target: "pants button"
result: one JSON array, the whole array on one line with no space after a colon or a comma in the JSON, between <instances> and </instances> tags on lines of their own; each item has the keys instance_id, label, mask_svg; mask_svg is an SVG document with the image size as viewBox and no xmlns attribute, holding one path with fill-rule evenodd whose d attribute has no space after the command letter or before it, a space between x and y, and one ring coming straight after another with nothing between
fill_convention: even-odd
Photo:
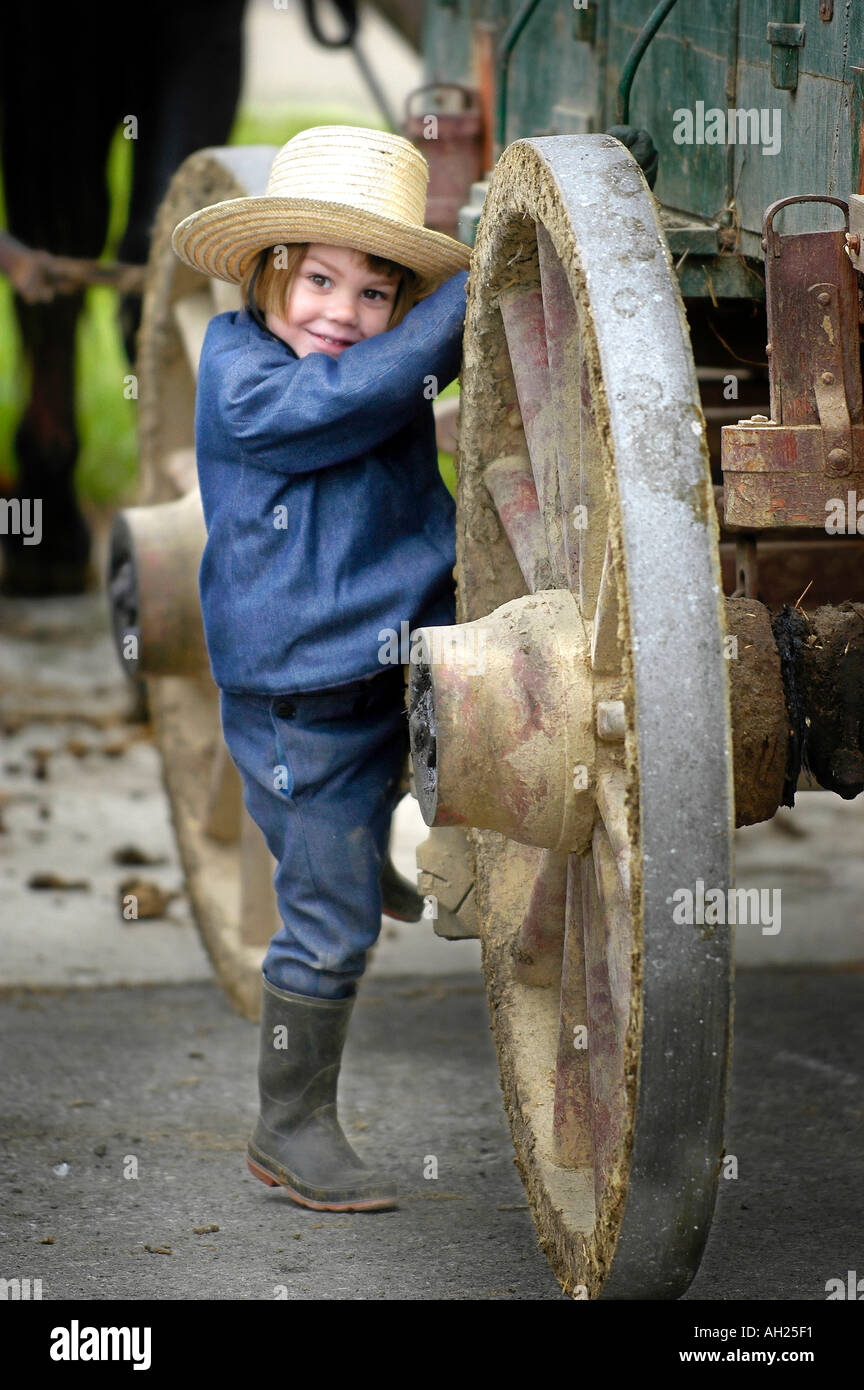
<instances>
[{"instance_id":1,"label":"pants button","mask_svg":"<svg viewBox=\"0 0 864 1390\"><path fill-rule=\"evenodd\" d=\"M277 717L289 719L294 717L296 713L296 706L290 699L279 699L276 704L275 711Z\"/></svg>"}]
</instances>

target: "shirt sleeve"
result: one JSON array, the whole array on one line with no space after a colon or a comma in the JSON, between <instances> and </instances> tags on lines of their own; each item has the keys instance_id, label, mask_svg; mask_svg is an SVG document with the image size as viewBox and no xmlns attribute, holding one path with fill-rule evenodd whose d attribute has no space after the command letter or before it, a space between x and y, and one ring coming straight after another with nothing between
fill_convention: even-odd
<instances>
[{"instance_id":1,"label":"shirt sleeve","mask_svg":"<svg viewBox=\"0 0 864 1390\"><path fill-rule=\"evenodd\" d=\"M421 407L459 374L468 272L460 270L412 308L395 328L353 345L336 358L320 352L286 360L277 343L263 343L238 355L225 371L217 392L217 406L227 427L252 464L285 474L303 473L341 463L374 448L409 422Z\"/></svg>"}]
</instances>

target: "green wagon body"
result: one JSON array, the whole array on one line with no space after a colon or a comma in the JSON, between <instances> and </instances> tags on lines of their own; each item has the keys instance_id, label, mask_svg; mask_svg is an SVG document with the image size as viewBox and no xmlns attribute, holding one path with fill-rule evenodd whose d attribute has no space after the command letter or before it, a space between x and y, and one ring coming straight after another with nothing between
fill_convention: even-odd
<instances>
[{"instance_id":1,"label":"green wagon body","mask_svg":"<svg viewBox=\"0 0 864 1390\"><path fill-rule=\"evenodd\" d=\"M846 199L860 187L862 156L859 134L864 128L864 28L851 5L818 0L704 0L695 6L679 0L649 43L631 84L630 123L649 131L659 153L659 172L654 192L664 209L670 250L677 259L688 253L678 272L685 297L761 298L760 286L739 259L760 260L762 213L771 202L794 193L823 193ZM590 0L578 10L559 0L539 0L512 48L507 76L503 145L521 137L602 132L617 123L619 85L631 48L654 10L650 0ZM507 0L435 0L427 6L424 46L427 81L474 82L477 33L493 25L497 46L522 7ZM783 231L837 227L837 214L821 208L787 212ZM771 30L785 39L804 38L801 47L768 42L769 24L801 25L801 29Z\"/></svg>"}]
</instances>

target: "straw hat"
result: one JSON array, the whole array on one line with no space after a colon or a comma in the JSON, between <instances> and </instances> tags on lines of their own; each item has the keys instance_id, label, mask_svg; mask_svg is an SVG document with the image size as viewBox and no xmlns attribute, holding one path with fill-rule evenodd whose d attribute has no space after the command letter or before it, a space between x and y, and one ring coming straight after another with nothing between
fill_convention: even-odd
<instances>
[{"instance_id":1,"label":"straw hat","mask_svg":"<svg viewBox=\"0 0 864 1390\"><path fill-rule=\"evenodd\" d=\"M307 129L289 140L274 158L265 196L230 199L204 208L182 220L174 230L172 244L179 257L194 268L220 279L238 284L256 254L269 246L298 242L347 246L398 262L418 272L427 290L470 264L470 247L424 225L428 163L409 140L389 132L346 126L320 126Z\"/></svg>"}]
</instances>

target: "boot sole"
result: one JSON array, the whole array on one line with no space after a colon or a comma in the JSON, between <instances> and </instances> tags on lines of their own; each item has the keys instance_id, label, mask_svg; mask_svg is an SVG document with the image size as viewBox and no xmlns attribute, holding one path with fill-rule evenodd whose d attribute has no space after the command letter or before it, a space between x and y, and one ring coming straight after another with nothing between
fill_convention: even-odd
<instances>
[{"instance_id":1,"label":"boot sole","mask_svg":"<svg viewBox=\"0 0 864 1390\"><path fill-rule=\"evenodd\" d=\"M286 1182L271 1173L247 1155L246 1162L251 1173L269 1187L282 1187L297 1204L316 1211L331 1211L335 1212L377 1210L389 1209L397 1205L397 1198L379 1198L359 1199L343 1202L321 1202L300 1194Z\"/></svg>"}]
</instances>

